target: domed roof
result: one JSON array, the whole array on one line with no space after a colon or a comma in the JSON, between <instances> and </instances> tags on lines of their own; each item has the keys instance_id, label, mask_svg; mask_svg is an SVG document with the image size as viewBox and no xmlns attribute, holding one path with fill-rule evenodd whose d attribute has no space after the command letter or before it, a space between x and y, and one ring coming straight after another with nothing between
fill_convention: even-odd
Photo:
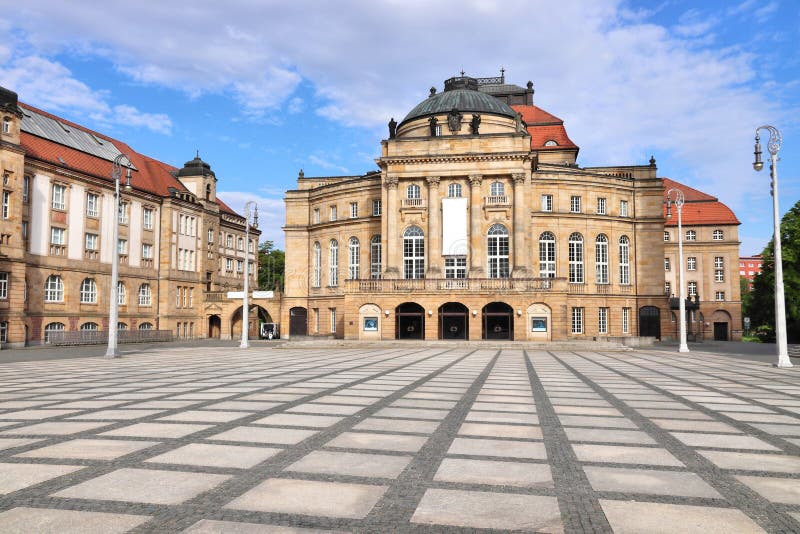
<instances>
[{"instance_id":1,"label":"domed roof","mask_svg":"<svg viewBox=\"0 0 800 534\"><path fill-rule=\"evenodd\" d=\"M450 112L454 108L463 113L485 113L515 118L516 112L503 102L491 95L478 90L478 84L476 79L462 76L449 79L445 82L445 88L444 92L437 94L431 88L432 94L410 111L403 120L401 124L417 118Z\"/></svg>"},{"instance_id":2,"label":"domed roof","mask_svg":"<svg viewBox=\"0 0 800 534\"><path fill-rule=\"evenodd\" d=\"M198 153L195 158L185 163L183 168L180 169L177 174L178 177L199 176L204 176L208 175L212 176L216 179L215 173L211 169L209 164L205 162L200 158Z\"/></svg>"}]
</instances>

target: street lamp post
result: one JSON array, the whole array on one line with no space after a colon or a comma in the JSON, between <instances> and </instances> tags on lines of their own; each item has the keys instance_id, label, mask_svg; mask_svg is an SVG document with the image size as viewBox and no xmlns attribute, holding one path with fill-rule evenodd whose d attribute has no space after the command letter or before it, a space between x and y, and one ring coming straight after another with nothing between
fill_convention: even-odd
<instances>
[{"instance_id":1,"label":"street lamp post","mask_svg":"<svg viewBox=\"0 0 800 534\"><path fill-rule=\"evenodd\" d=\"M119 211L121 203L120 186L120 180L122 172L122 159L128 160L126 172L126 182L124 187L126 191L131 191L131 170L129 158L125 154L121 153L114 158L112 165L112 177L115 183L115 204L116 208L113 214L112 263L110 290L108 337L108 342L106 358L119 358L117 338L118 330L118 281L119 259Z\"/></svg>"},{"instance_id":2,"label":"street lamp post","mask_svg":"<svg viewBox=\"0 0 800 534\"><path fill-rule=\"evenodd\" d=\"M253 201L248 201L245 205L245 225L246 229L245 242L244 277L244 286L242 316L242 336L240 348L249 348L249 275L249 250L250 246L249 235L251 216L253 221L252 226L257 229L258 221L258 213L257 204ZM250 211L253 206L254 212Z\"/></svg>"},{"instance_id":3,"label":"street lamp post","mask_svg":"<svg viewBox=\"0 0 800 534\"><path fill-rule=\"evenodd\" d=\"M686 325L685 296L686 287L685 286L683 250L682 217L682 208L684 204L684 194L680 189L672 188L666 192L667 218L671 218L671 205L674 203L677 209L678 215L678 233L679 255L679 288L680 286L679 299L680 329L680 343L678 351L682 353L689 352L687 341ZM671 200L674 193L675 199Z\"/></svg>"},{"instance_id":4,"label":"street lamp post","mask_svg":"<svg viewBox=\"0 0 800 534\"><path fill-rule=\"evenodd\" d=\"M781 148L782 138L778 129L769 125L757 127L755 138L755 158L753 166L756 171L761 171L763 167L762 154L759 132L762 128L769 132L768 149L771 160L770 170L773 202L773 236L775 280L775 328L778 357L777 368L789 368L793 366L788 355L783 274L782 265L781 239L777 168L778 152Z\"/></svg>"}]
</instances>

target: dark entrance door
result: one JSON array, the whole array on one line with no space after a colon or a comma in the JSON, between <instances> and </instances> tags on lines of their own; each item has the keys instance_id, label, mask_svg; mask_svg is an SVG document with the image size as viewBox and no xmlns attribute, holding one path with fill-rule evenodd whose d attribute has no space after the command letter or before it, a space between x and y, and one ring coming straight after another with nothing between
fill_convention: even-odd
<instances>
[{"instance_id":1,"label":"dark entrance door","mask_svg":"<svg viewBox=\"0 0 800 534\"><path fill-rule=\"evenodd\" d=\"M424 339L424 309L419 305L415 303L403 303L396 308L396 339Z\"/></svg>"},{"instance_id":2,"label":"dark entrance door","mask_svg":"<svg viewBox=\"0 0 800 534\"><path fill-rule=\"evenodd\" d=\"M468 339L468 308L460 303L455 303L451 302L443 305L439 308L439 339Z\"/></svg>"},{"instance_id":3,"label":"dark entrance door","mask_svg":"<svg viewBox=\"0 0 800 534\"><path fill-rule=\"evenodd\" d=\"M639 312L639 335L643 337L654 337L660 340L660 312L658 308L653 306L643 306Z\"/></svg>"},{"instance_id":4,"label":"dark entrance door","mask_svg":"<svg viewBox=\"0 0 800 534\"><path fill-rule=\"evenodd\" d=\"M714 322L714 341L728 341L728 322Z\"/></svg>"},{"instance_id":5,"label":"dark entrance door","mask_svg":"<svg viewBox=\"0 0 800 534\"><path fill-rule=\"evenodd\" d=\"M290 309L290 336L303 336L307 335L307 310L302 307L295 307Z\"/></svg>"},{"instance_id":6,"label":"dark entrance door","mask_svg":"<svg viewBox=\"0 0 800 534\"><path fill-rule=\"evenodd\" d=\"M221 334L221 318L217 315L213 315L209 317L208 337L210 338L219 339Z\"/></svg>"},{"instance_id":7,"label":"dark entrance door","mask_svg":"<svg viewBox=\"0 0 800 534\"><path fill-rule=\"evenodd\" d=\"M495 302L486 305L483 309L483 339L490 340L509 340L513 339L513 310L509 305L499 302Z\"/></svg>"}]
</instances>

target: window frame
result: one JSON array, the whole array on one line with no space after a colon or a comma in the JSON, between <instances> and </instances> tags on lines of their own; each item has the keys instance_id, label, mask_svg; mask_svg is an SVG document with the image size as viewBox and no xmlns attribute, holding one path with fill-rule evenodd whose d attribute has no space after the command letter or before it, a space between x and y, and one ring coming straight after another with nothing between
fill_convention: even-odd
<instances>
[{"instance_id":1,"label":"window frame","mask_svg":"<svg viewBox=\"0 0 800 534\"><path fill-rule=\"evenodd\" d=\"M555 278L557 270L556 255L557 251L555 235L552 232L547 231L540 233L539 240L539 277L544 278Z\"/></svg>"},{"instance_id":2,"label":"window frame","mask_svg":"<svg viewBox=\"0 0 800 534\"><path fill-rule=\"evenodd\" d=\"M402 239L403 247L403 279L421 279L425 277L425 235L423 230L417 226L410 226L404 231Z\"/></svg>"},{"instance_id":3,"label":"window frame","mask_svg":"<svg viewBox=\"0 0 800 534\"><path fill-rule=\"evenodd\" d=\"M570 195L570 213L582 213L582 207L581 196L577 195Z\"/></svg>"},{"instance_id":4,"label":"window frame","mask_svg":"<svg viewBox=\"0 0 800 534\"><path fill-rule=\"evenodd\" d=\"M487 233L487 273L489 278L497 279L510 278L510 237L508 228L498 223L491 226Z\"/></svg>"},{"instance_id":5,"label":"window frame","mask_svg":"<svg viewBox=\"0 0 800 534\"><path fill-rule=\"evenodd\" d=\"M94 218L98 218L100 214L100 195L89 190L86 194L86 206L85 213L86 217Z\"/></svg>"},{"instance_id":6,"label":"window frame","mask_svg":"<svg viewBox=\"0 0 800 534\"><path fill-rule=\"evenodd\" d=\"M81 282L80 293L80 304L97 304L98 296L97 285L95 279L91 278L86 278Z\"/></svg>"},{"instance_id":7,"label":"window frame","mask_svg":"<svg viewBox=\"0 0 800 534\"><path fill-rule=\"evenodd\" d=\"M51 209L62 211L66 211L66 198L67 186L63 184L59 183L53 183L51 189Z\"/></svg>"},{"instance_id":8,"label":"window frame","mask_svg":"<svg viewBox=\"0 0 800 534\"><path fill-rule=\"evenodd\" d=\"M595 283L601 285L606 285L610 284L609 273L609 248L608 237L604 234L600 234L596 237L595 244L595 266L596 276Z\"/></svg>"},{"instance_id":9,"label":"window frame","mask_svg":"<svg viewBox=\"0 0 800 534\"><path fill-rule=\"evenodd\" d=\"M569 283L585 283L584 252L584 240L582 235L577 232L573 232L569 237L568 243Z\"/></svg>"},{"instance_id":10,"label":"window frame","mask_svg":"<svg viewBox=\"0 0 800 534\"><path fill-rule=\"evenodd\" d=\"M64 303L64 285L62 277L59 275L54 275L50 274L45 282L44 299L44 303Z\"/></svg>"}]
</instances>

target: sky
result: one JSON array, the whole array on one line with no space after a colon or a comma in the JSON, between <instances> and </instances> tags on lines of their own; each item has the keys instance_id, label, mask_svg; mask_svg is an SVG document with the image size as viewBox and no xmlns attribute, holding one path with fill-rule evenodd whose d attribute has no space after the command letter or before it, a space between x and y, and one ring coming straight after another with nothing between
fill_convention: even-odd
<instances>
[{"instance_id":1,"label":"sky","mask_svg":"<svg viewBox=\"0 0 800 534\"><path fill-rule=\"evenodd\" d=\"M446 79L463 71L474 77L496 76L504 67L507 82L523 86L531 79L535 86L534 104L563 119L571 139L581 147L578 162L581 166L646 164L654 154L660 174L719 197L738 215L742 255L760 253L772 235L772 208L768 164L760 174L752 169L755 127L771 123L784 135L778 168L780 212L785 213L800 197L800 0L561 0L556 3L539 0L317 0L191 0L104 0L103 4L87 0L0 0L0 85L18 93L20 100L121 140L142 153L178 167L198 153L216 172L218 195L238 211L248 199L259 203L261 236L283 247L283 193L295 187L299 169L307 176L356 175L374 170L390 117L399 120Z\"/></svg>"}]
</instances>

